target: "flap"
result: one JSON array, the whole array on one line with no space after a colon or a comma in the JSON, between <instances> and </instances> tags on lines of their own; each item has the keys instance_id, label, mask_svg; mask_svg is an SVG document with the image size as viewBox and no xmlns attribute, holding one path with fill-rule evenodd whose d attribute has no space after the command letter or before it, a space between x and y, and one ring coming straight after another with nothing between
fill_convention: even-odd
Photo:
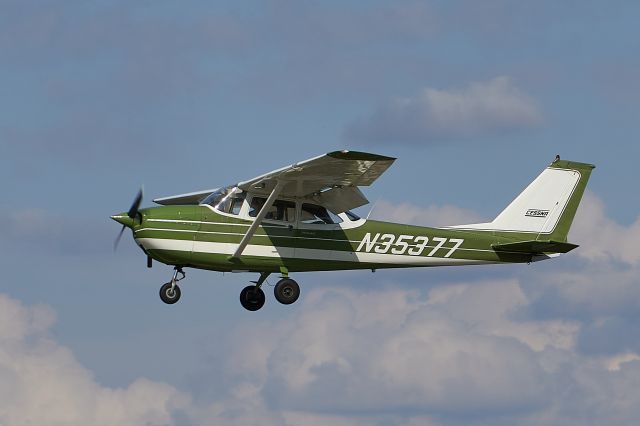
<instances>
[{"instance_id":1,"label":"flap","mask_svg":"<svg viewBox=\"0 0 640 426\"><path fill-rule=\"evenodd\" d=\"M338 214L368 204L369 202L362 192L356 187L348 186L350 187L335 187L314 195L312 198L315 202L325 207L335 214Z\"/></svg>"}]
</instances>

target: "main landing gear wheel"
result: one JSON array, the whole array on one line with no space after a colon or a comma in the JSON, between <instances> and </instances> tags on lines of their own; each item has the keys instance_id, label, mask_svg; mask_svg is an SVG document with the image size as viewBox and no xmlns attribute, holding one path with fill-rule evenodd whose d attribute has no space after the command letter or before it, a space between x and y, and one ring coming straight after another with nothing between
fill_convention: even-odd
<instances>
[{"instance_id":1,"label":"main landing gear wheel","mask_svg":"<svg viewBox=\"0 0 640 426\"><path fill-rule=\"evenodd\" d=\"M265 301L265 295L262 289L254 285L249 285L242 290L240 294L240 302L244 308L250 311L257 311L264 305Z\"/></svg>"},{"instance_id":2,"label":"main landing gear wheel","mask_svg":"<svg viewBox=\"0 0 640 426\"><path fill-rule=\"evenodd\" d=\"M300 290L299 286L295 280L288 278L283 278L275 285L274 290L274 294L276 299L282 304L288 305L293 303L299 298L300 294Z\"/></svg>"},{"instance_id":3,"label":"main landing gear wheel","mask_svg":"<svg viewBox=\"0 0 640 426\"><path fill-rule=\"evenodd\" d=\"M180 298L181 292L180 288L175 284L172 289L172 283L170 282L163 285L160 289L160 297L163 302L167 304L173 304L177 302Z\"/></svg>"}]
</instances>

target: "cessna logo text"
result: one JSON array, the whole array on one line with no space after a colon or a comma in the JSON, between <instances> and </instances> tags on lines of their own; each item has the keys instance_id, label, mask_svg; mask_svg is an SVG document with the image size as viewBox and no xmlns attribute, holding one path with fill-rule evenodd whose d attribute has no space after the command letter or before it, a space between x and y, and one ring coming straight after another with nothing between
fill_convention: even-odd
<instances>
[{"instance_id":1,"label":"cessna logo text","mask_svg":"<svg viewBox=\"0 0 640 426\"><path fill-rule=\"evenodd\" d=\"M414 256L420 256L425 250L429 249L427 256L432 257L441 249L440 256L443 252L445 258L450 257L460 246L465 239L433 237L431 238L424 236L400 235L375 233L377 234L367 233L358 245L356 251L372 252L382 254L389 253L399 255L406 254ZM431 245L428 244L431 240Z\"/></svg>"},{"instance_id":2,"label":"cessna logo text","mask_svg":"<svg viewBox=\"0 0 640 426\"><path fill-rule=\"evenodd\" d=\"M530 209L526 212L525 216L532 217L538 217L543 218L548 216L549 210Z\"/></svg>"}]
</instances>

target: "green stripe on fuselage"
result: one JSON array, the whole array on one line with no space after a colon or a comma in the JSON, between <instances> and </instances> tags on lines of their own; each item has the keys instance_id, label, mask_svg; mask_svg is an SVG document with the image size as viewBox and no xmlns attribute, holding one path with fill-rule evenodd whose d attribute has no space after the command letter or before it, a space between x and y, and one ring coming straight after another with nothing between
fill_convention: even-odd
<instances>
[{"instance_id":1,"label":"green stripe on fuselage","mask_svg":"<svg viewBox=\"0 0 640 426\"><path fill-rule=\"evenodd\" d=\"M200 251L157 250L146 249L152 257L164 263L219 271L242 270L277 272L282 266L294 271L395 268L421 266L436 266L431 264L406 264L415 258L415 263L446 258L463 263L467 261L492 262L527 262L532 260L530 255L521 253L495 252L490 245L510 242L514 239L497 233L476 231L422 227L369 220L357 228L324 230L319 226L298 229L280 224L265 222L251 239L248 245L269 248L292 249L307 253L314 253L313 257L300 258L297 253L289 257L243 255L238 259L231 260L229 253L212 253ZM179 240L184 242L228 244L230 248L238 245L250 225L250 221L219 214L204 206L165 206L141 210L144 219L134 227L135 239ZM394 263L394 259L409 256L411 251L418 254L402 263ZM358 261L354 252L375 260ZM452 251L456 244L455 240L464 240L456 250ZM340 256L349 260L330 260ZM441 241L441 248L433 252ZM321 250L317 256L315 250Z\"/></svg>"}]
</instances>

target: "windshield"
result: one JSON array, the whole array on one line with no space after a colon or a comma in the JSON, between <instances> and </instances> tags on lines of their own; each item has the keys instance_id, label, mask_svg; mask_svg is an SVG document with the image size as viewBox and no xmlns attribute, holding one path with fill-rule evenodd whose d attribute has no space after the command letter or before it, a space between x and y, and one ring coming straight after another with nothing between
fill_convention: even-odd
<instances>
[{"instance_id":1,"label":"windshield","mask_svg":"<svg viewBox=\"0 0 640 426\"><path fill-rule=\"evenodd\" d=\"M220 200L230 193L229 192L234 188L232 187L226 187L224 188L220 188L216 190L204 199L200 204L207 204L213 206L217 205Z\"/></svg>"},{"instance_id":2,"label":"windshield","mask_svg":"<svg viewBox=\"0 0 640 426\"><path fill-rule=\"evenodd\" d=\"M201 204L207 204L222 212L234 214L238 214L246 195L242 190L234 186L230 186L218 189L212 193L201 202Z\"/></svg>"}]
</instances>

